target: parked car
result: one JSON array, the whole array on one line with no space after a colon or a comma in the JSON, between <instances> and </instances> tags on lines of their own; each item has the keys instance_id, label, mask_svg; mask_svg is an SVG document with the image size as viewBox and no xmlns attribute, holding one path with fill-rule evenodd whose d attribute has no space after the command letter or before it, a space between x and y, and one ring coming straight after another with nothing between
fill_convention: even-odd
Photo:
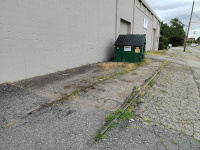
<instances>
[{"instance_id":1,"label":"parked car","mask_svg":"<svg viewBox=\"0 0 200 150\"><path fill-rule=\"evenodd\" d=\"M171 48L172 46L172 44L168 44L168 48Z\"/></svg>"},{"instance_id":2,"label":"parked car","mask_svg":"<svg viewBox=\"0 0 200 150\"><path fill-rule=\"evenodd\" d=\"M193 43L192 42L191 47L196 47L196 45L197 44Z\"/></svg>"}]
</instances>

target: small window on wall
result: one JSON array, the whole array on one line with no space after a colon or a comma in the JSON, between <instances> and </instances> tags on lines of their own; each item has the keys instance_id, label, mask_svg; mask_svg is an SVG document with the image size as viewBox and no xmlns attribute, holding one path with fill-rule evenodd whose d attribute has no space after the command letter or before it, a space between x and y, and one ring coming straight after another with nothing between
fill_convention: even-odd
<instances>
[{"instance_id":1,"label":"small window on wall","mask_svg":"<svg viewBox=\"0 0 200 150\"><path fill-rule=\"evenodd\" d=\"M144 19L144 28L147 29L148 27L148 21L145 17Z\"/></svg>"},{"instance_id":2,"label":"small window on wall","mask_svg":"<svg viewBox=\"0 0 200 150\"><path fill-rule=\"evenodd\" d=\"M136 6L140 8L141 6L141 1L139 0L136 1Z\"/></svg>"}]
</instances>

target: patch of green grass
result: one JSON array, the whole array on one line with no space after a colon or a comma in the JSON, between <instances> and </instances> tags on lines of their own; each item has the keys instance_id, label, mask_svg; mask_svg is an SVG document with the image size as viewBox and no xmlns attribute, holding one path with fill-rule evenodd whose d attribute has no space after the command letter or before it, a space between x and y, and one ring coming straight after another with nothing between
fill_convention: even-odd
<instances>
[{"instance_id":1,"label":"patch of green grass","mask_svg":"<svg viewBox=\"0 0 200 150\"><path fill-rule=\"evenodd\" d=\"M146 131L151 131L148 129L146 129Z\"/></svg>"},{"instance_id":2,"label":"patch of green grass","mask_svg":"<svg viewBox=\"0 0 200 150\"><path fill-rule=\"evenodd\" d=\"M149 123L151 121L149 119L145 118L142 119Z\"/></svg>"},{"instance_id":3,"label":"patch of green grass","mask_svg":"<svg viewBox=\"0 0 200 150\"><path fill-rule=\"evenodd\" d=\"M149 84L151 87L155 84L153 81L150 81Z\"/></svg>"},{"instance_id":4,"label":"patch of green grass","mask_svg":"<svg viewBox=\"0 0 200 150\"><path fill-rule=\"evenodd\" d=\"M183 130L181 129L180 133L183 133Z\"/></svg>"},{"instance_id":5,"label":"patch of green grass","mask_svg":"<svg viewBox=\"0 0 200 150\"><path fill-rule=\"evenodd\" d=\"M101 139L104 139L105 137L105 135L103 133L102 135L100 131L99 131L95 134L94 139L95 143L96 142Z\"/></svg>"},{"instance_id":6,"label":"patch of green grass","mask_svg":"<svg viewBox=\"0 0 200 150\"><path fill-rule=\"evenodd\" d=\"M121 117L120 115L119 119L124 120L129 120L136 114L132 112L128 112L126 109L123 113L122 111Z\"/></svg>"},{"instance_id":7,"label":"patch of green grass","mask_svg":"<svg viewBox=\"0 0 200 150\"><path fill-rule=\"evenodd\" d=\"M126 126L124 125L122 125L122 128L126 128Z\"/></svg>"},{"instance_id":8,"label":"patch of green grass","mask_svg":"<svg viewBox=\"0 0 200 150\"><path fill-rule=\"evenodd\" d=\"M137 62L136 65L139 66L141 65L141 62Z\"/></svg>"},{"instance_id":9,"label":"patch of green grass","mask_svg":"<svg viewBox=\"0 0 200 150\"><path fill-rule=\"evenodd\" d=\"M132 118L135 114L136 113L130 112L129 113L128 109L123 112L121 109L116 110L113 114L109 114L106 118L105 125L107 125L114 119L119 116L118 120L119 119L124 120L128 120ZM118 123L118 121L117 121L113 123Z\"/></svg>"},{"instance_id":10,"label":"patch of green grass","mask_svg":"<svg viewBox=\"0 0 200 150\"><path fill-rule=\"evenodd\" d=\"M118 116L114 114L110 114L106 117L106 121L105 125L108 125L110 122L111 121Z\"/></svg>"},{"instance_id":11,"label":"patch of green grass","mask_svg":"<svg viewBox=\"0 0 200 150\"><path fill-rule=\"evenodd\" d=\"M166 93L166 91L164 90L159 90L163 93Z\"/></svg>"},{"instance_id":12,"label":"patch of green grass","mask_svg":"<svg viewBox=\"0 0 200 150\"><path fill-rule=\"evenodd\" d=\"M80 90L76 90L72 92L68 95L72 96L78 94L79 94Z\"/></svg>"},{"instance_id":13,"label":"patch of green grass","mask_svg":"<svg viewBox=\"0 0 200 150\"><path fill-rule=\"evenodd\" d=\"M176 145L178 145L178 143L172 140L172 143Z\"/></svg>"},{"instance_id":14,"label":"patch of green grass","mask_svg":"<svg viewBox=\"0 0 200 150\"><path fill-rule=\"evenodd\" d=\"M118 125L118 121L116 122L114 122L110 125L109 130L114 127L117 127Z\"/></svg>"},{"instance_id":15,"label":"patch of green grass","mask_svg":"<svg viewBox=\"0 0 200 150\"><path fill-rule=\"evenodd\" d=\"M106 122L105 125L107 125L115 118L119 115L122 114L122 110L120 109L116 110L113 114L109 114L106 118Z\"/></svg>"},{"instance_id":16,"label":"patch of green grass","mask_svg":"<svg viewBox=\"0 0 200 150\"><path fill-rule=\"evenodd\" d=\"M160 139L160 142L163 142L163 139Z\"/></svg>"},{"instance_id":17,"label":"patch of green grass","mask_svg":"<svg viewBox=\"0 0 200 150\"><path fill-rule=\"evenodd\" d=\"M134 86L132 90L131 96L132 95L136 92L136 86Z\"/></svg>"},{"instance_id":18,"label":"patch of green grass","mask_svg":"<svg viewBox=\"0 0 200 150\"><path fill-rule=\"evenodd\" d=\"M164 90L156 89L160 92L165 93L167 92Z\"/></svg>"}]
</instances>

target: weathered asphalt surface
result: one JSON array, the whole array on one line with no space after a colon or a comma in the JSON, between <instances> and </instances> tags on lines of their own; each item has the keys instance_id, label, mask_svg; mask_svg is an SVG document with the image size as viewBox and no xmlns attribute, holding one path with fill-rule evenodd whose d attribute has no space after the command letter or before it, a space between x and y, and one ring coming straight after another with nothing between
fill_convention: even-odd
<instances>
[{"instance_id":1,"label":"weathered asphalt surface","mask_svg":"<svg viewBox=\"0 0 200 150\"><path fill-rule=\"evenodd\" d=\"M96 85L91 89L80 93L80 95L63 102L41 110L30 115L26 114L27 111L33 107L52 100L55 95L55 91L57 90L56 96L61 96L72 91L75 86L79 89L85 86L91 85L91 82L98 80L99 76L106 74L98 71L93 67L85 71L86 69L76 74L71 74L70 77L62 77L63 73L55 73L57 74L47 76L47 78L41 77L18 82L13 85L8 84L1 85L0 99L1 105L0 109L1 113L1 127L18 119L18 122L8 127L0 128L0 150L23 150L32 149L36 150L41 149L88 149L92 147L94 134L103 126L106 116L120 107L131 93L134 86L140 87L148 77L154 73L162 63L160 62L154 62L139 68L126 74L118 75L116 78L110 79ZM116 70L113 72L108 72L112 74L116 72ZM66 87L66 85L69 89L69 92Z\"/></svg>"},{"instance_id":2,"label":"weathered asphalt surface","mask_svg":"<svg viewBox=\"0 0 200 150\"><path fill-rule=\"evenodd\" d=\"M199 56L197 56L193 53L185 52L183 52L183 47L172 47L174 48L170 48L167 52L166 51L167 55L160 56L146 55L146 58L150 58L155 61L161 61L166 60L170 62L176 63L177 64L181 64L189 67L200 68L200 63L199 59L200 60Z\"/></svg>"},{"instance_id":3,"label":"weathered asphalt surface","mask_svg":"<svg viewBox=\"0 0 200 150\"><path fill-rule=\"evenodd\" d=\"M182 48L173 48L168 51L166 56L146 56L157 61L169 60L169 63L154 80L154 85L146 90L146 93L140 98L143 103L135 107L137 116L134 117L132 121L121 121L118 127L113 128L105 134L107 138L96 143L92 142L93 137L97 130L103 126L106 116L121 106L125 100L130 94L134 86L140 87L145 81L149 77L156 71L162 62L154 62L126 74L120 75L115 78L107 80L94 86L92 89L85 91L69 100L63 102L41 110L28 116L26 112L33 107L53 100L58 96L62 96L72 91L89 85L99 79L99 76L115 73L115 71L104 73L97 71L94 66L89 69L84 69L76 74L65 72L67 76L62 73L58 73L53 75L49 78L40 77L19 82L12 85L1 85L0 99L1 103L0 112L1 110L1 127L12 121L18 120L18 122L6 128L0 128L0 149L5 150L9 149L13 150L42 149L98 149L119 149L142 150L146 149L159 150L163 149L180 150L199 150L200 148L200 115L200 100L199 96L200 88L200 70L199 59L190 53L182 52Z\"/></svg>"},{"instance_id":4,"label":"weathered asphalt surface","mask_svg":"<svg viewBox=\"0 0 200 150\"><path fill-rule=\"evenodd\" d=\"M200 45L199 45L195 47L188 46L187 49L192 52L193 55L198 56L200 57Z\"/></svg>"},{"instance_id":5,"label":"weathered asphalt surface","mask_svg":"<svg viewBox=\"0 0 200 150\"><path fill-rule=\"evenodd\" d=\"M133 121L125 122L121 122L119 126L111 129L106 135L106 138L96 143L91 149L119 149L142 150L146 149L159 150L199 150L200 148L200 83L200 72L199 59L189 53L181 52L182 48L173 48L168 51L166 56L146 56L155 60L170 60L169 64L164 68L154 80L154 85L146 90L145 94L140 99L143 103L136 107L136 115ZM184 57L184 60L180 59Z\"/></svg>"}]
</instances>

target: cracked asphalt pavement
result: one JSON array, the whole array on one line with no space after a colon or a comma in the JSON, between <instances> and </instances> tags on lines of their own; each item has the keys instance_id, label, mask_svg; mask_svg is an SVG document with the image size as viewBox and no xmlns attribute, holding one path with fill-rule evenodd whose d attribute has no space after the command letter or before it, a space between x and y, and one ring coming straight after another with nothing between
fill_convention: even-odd
<instances>
[{"instance_id":1,"label":"cracked asphalt pavement","mask_svg":"<svg viewBox=\"0 0 200 150\"><path fill-rule=\"evenodd\" d=\"M30 115L26 114L27 110L47 102L52 101L52 97L61 96L66 93L70 93L74 89L80 89L86 86L90 86L94 82L100 80L101 82L103 76L119 72L119 69L115 69L110 71L103 71L99 70L98 66L89 67L85 66L76 70L83 70L81 71L71 71L69 76L62 76L63 72L48 75L45 77L38 77L21 81L11 84L2 84L0 90L0 99L1 105L0 109L1 113L0 117L1 117L0 123L2 128L0 128L0 149L5 150L23 150L32 149L36 150L41 149L88 149L93 145L92 141L95 134L104 124L106 116L120 107L131 93L134 86L140 87L147 79L150 76L155 72L162 63L160 62L153 62L138 68L125 74L121 74L114 78L111 78L97 84L90 89L81 91L79 95L74 95L69 99L38 111ZM7 123L11 126L5 127ZM16 119L18 121L13 123Z\"/></svg>"},{"instance_id":2,"label":"cracked asphalt pavement","mask_svg":"<svg viewBox=\"0 0 200 150\"><path fill-rule=\"evenodd\" d=\"M30 115L25 114L30 110L37 107L57 99L59 96L63 96L75 90L79 90L90 85L95 82L100 80L104 77L114 74L120 70L119 68L109 71L102 71L96 65L88 66L84 66L70 71L66 71L17 82L12 84L6 84L0 85L0 97L1 107L0 122L1 126L6 128L0 128L0 149L4 150L51 149L87 149L96 150L111 149L122 150L120 149L141 150L149 149L156 150L200 150L200 62L199 58L188 52L182 52L183 47L172 48L167 51L165 56L159 56L147 55L146 57L156 61L136 69L128 73L119 75L115 78L110 78L93 86L93 87L87 90L81 91L79 95L75 95L70 99L43 109ZM113 128L106 132L106 138L95 143L92 141L96 132L103 127L107 115L119 108L130 95L134 86L139 87L159 68L164 60L168 60L169 62L156 77L151 85L139 99L140 103L136 106L132 108L136 114L131 120L119 122L118 126ZM19 121L12 124L15 119ZM10 126L4 127L10 123Z\"/></svg>"},{"instance_id":3,"label":"cracked asphalt pavement","mask_svg":"<svg viewBox=\"0 0 200 150\"><path fill-rule=\"evenodd\" d=\"M132 109L135 110L136 114L132 121L120 121L119 125L106 133L106 138L93 145L92 149L119 149L142 150L146 149L157 150L200 150L200 81L200 59L190 53L183 52L183 48L179 47L170 49L165 56L157 56L149 55L146 57L159 61L168 60L169 62L156 77L140 99L141 104L140 104Z\"/></svg>"}]
</instances>

